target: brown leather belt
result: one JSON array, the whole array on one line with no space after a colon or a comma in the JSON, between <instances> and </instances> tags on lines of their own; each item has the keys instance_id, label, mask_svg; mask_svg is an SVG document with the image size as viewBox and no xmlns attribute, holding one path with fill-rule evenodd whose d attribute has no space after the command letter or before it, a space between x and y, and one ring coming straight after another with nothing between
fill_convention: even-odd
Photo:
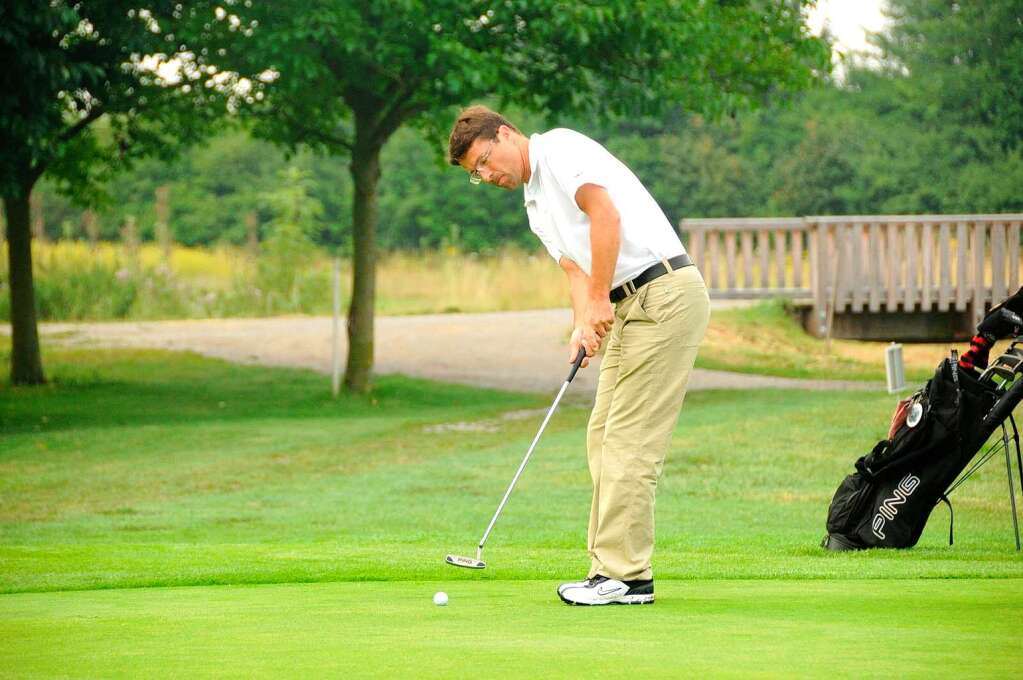
<instances>
[{"instance_id":1,"label":"brown leather belt","mask_svg":"<svg viewBox=\"0 0 1023 680\"><path fill-rule=\"evenodd\" d=\"M665 265L659 262L641 273L631 280L611 290L609 295L611 303L617 303L636 293L638 288L669 272ZM668 263L671 265L672 271L693 265L692 261L688 255L684 254L668 259Z\"/></svg>"}]
</instances>

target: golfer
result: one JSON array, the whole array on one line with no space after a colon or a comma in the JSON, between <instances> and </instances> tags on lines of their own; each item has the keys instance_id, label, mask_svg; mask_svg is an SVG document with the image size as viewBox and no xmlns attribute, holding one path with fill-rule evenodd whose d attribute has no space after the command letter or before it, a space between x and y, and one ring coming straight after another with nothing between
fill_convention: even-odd
<instances>
[{"instance_id":1,"label":"golfer","mask_svg":"<svg viewBox=\"0 0 1023 680\"><path fill-rule=\"evenodd\" d=\"M488 183L511 191L522 186L530 227L566 274L575 318L568 351L570 363L582 347L591 358L605 342L595 402L588 425L587 451L593 489L588 538L591 566L586 580L562 584L557 591L564 603L586 605L653 603L654 593L652 566L655 490L699 346L709 319L709 302L705 284L662 210L632 172L597 142L575 131L560 128L527 137L501 115L483 106L472 106L459 113L449 139L449 161L467 171L471 184Z\"/></svg>"}]
</instances>

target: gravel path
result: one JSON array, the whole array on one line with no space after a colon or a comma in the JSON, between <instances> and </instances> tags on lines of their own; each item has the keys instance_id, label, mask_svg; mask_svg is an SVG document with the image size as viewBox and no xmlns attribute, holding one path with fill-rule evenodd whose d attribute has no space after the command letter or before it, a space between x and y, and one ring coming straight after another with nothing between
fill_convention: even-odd
<instances>
[{"instance_id":1,"label":"gravel path","mask_svg":"<svg viewBox=\"0 0 1023 680\"><path fill-rule=\"evenodd\" d=\"M397 373L431 379L519 391L557 391L569 370L566 343L571 326L570 309L536 311L384 317L377 318L375 371L380 374ZM332 323L328 317L277 317L257 319L226 319L142 322L42 323L39 330L50 340L73 345L139 347L194 351L203 355L244 363L308 368L330 374ZM802 380L698 369L692 374L689 390L769 388L794 388L814 390L854 389L863 390L881 389L881 385L852 381ZM579 372L571 390L579 397L589 397L596 388L597 364ZM342 362L347 349L342 325ZM714 308L723 308L727 303L714 302ZM0 329L9 334L9 325Z\"/></svg>"}]
</instances>

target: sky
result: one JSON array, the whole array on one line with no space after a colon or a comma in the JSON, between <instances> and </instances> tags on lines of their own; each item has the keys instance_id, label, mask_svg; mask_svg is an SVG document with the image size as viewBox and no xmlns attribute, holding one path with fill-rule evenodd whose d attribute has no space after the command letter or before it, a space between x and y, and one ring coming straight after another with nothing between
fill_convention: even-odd
<instances>
[{"instance_id":1,"label":"sky","mask_svg":"<svg viewBox=\"0 0 1023 680\"><path fill-rule=\"evenodd\" d=\"M871 52L876 51L866 42L866 31L878 32L886 26L887 22L881 11L886 4L885 0L818 0L816 7L809 14L809 24L813 33L818 34L826 23L835 38L836 49L844 52L853 51Z\"/></svg>"}]
</instances>

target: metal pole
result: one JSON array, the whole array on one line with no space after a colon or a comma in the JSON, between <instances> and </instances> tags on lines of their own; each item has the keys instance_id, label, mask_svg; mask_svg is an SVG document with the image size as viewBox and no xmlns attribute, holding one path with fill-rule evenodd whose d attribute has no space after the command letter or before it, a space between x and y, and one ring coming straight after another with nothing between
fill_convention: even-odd
<instances>
[{"instance_id":1,"label":"metal pole","mask_svg":"<svg viewBox=\"0 0 1023 680\"><path fill-rule=\"evenodd\" d=\"M1021 548L1020 537L1017 514L1013 481L1011 472L1011 461L1009 445L1008 433L1003 421L1002 428L1003 440L1007 470L1009 493L1015 539L1015 544L1018 552Z\"/></svg>"},{"instance_id":2,"label":"metal pole","mask_svg":"<svg viewBox=\"0 0 1023 680\"><path fill-rule=\"evenodd\" d=\"M335 257L334 261L333 274L333 286L332 363L332 394L334 398L338 397L340 389L340 321L341 299L340 280L341 276L340 269L340 258Z\"/></svg>"}]
</instances>

